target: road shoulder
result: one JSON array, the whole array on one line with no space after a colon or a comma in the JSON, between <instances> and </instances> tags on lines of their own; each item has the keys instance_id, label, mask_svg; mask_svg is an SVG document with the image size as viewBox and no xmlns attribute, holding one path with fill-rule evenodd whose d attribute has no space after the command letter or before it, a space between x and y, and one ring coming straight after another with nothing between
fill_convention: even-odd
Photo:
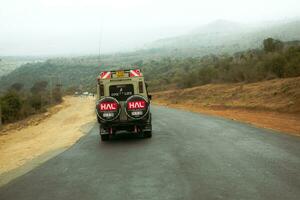
<instances>
[{"instance_id":1,"label":"road shoulder","mask_svg":"<svg viewBox=\"0 0 300 200\"><path fill-rule=\"evenodd\" d=\"M14 178L25 173L30 170L67 149L79 140L83 136L91 130L95 123L94 104L94 99L90 98L71 97L67 97L63 103L62 108L56 113L37 124L27 126L20 129L14 129L5 132L5 135L0 135L0 179L1 177L0 185L5 183Z\"/></svg>"},{"instance_id":2,"label":"road shoulder","mask_svg":"<svg viewBox=\"0 0 300 200\"><path fill-rule=\"evenodd\" d=\"M204 107L200 105L196 104L175 104L163 101L155 101L154 104L167 107L179 109L216 116L220 116L229 119L251 124L261 128L265 128L285 133L297 136L300 136L300 125L299 123L300 119L300 115L296 114L284 113L268 111L263 111L242 109L234 108L236 109L221 107Z\"/></svg>"}]
</instances>

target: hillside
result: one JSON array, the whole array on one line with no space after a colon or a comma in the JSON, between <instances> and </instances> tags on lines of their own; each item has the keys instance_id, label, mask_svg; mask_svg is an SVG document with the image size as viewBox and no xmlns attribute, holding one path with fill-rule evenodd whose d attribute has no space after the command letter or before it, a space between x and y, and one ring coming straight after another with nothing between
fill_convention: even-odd
<instances>
[{"instance_id":1,"label":"hillside","mask_svg":"<svg viewBox=\"0 0 300 200\"><path fill-rule=\"evenodd\" d=\"M273 24L259 25L246 25L228 21L218 20L198 28L185 35L169 38L162 39L149 44L147 48L162 49L166 52L171 52L178 55L187 56L201 56L211 54L222 54L227 53L231 54L235 52L242 51L249 49L261 48L261 41L266 38L270 37L284 41L295 40L300 40L300 20L296 21L292 21Z\"/></svg>"},{"instance_id":2,"label":"hillside","mask_svg":"<svg viewBox=\"0 0 300 200\"><path fill-rule=\"evenodd\" d=\"M12 57L6 56L1 57L1 54L0 56L0 77L8 74L19 67L27 63L31 63L40 61L44 61L47 59L40 57L16 57L10 56Z\"/></svg>"},{"instance_id":3,"label":"hillside","mask_svg":"<svg viewBox=\"0 0 300 200\"><path fill-rule=\"evenodd\" d=\"M3 76L0 75L0 93L3 92L14 83L18 82L23 84L25 89L30 89L35 82L41 81L45 81L49 82L53 80L53 84L62 84L64 89L73 87L78 88L80 87L85 90L93 91L95 88L95 82L97 74L103 70L123 68L130 67L136 63L140 63L142 60L147 61L153 59L159 59L160 57L155 55L158 53L154 50L144 51L142 50L138 52L118 53L119 54L102 55L100 61L98 56L61 57L53 58L44 61L26 62L21 67L11 60L13 66L5 60L0 65L0 71Z\"/></svg>"},{"instance_id":4,"label":"hillside","mask_svg":"<svg viewBox=\"0 0 300 200\"><path fill-rule=\"evenodd\" d=\"M216 115L251 123L261 127L265 127L300 135L300 126L299 122L300 118L300 77L297 78L279 79L248 84L241 83L231 84L211 84L185 89L179 89L153 93L154 102L161 105L165 105L177 108L181 108L192 111Z\"/></svg>"},{"instance_id":5,"label":"hillside","mask_svg":"<svg viewBox=\"0 0 300 200\"><path fill-rule=\"evenodd\" d=\"M23 84L25 89L30 89L35 82L42 81L47 81L48 83L53 82L53 84L62 84L64 88L74 86L79 87L80 85L87 86L91 86L92 83L95 82L96 75L102 69L96 65L83 65L79 63L75 64L71 64L59 63L55 61L49 60L48 61L36 63L26 64L10 73L9 75L1 77L1 87L2 91L4 90L12 84L16 82ZM105 70L105 67L101 68Z\"/></svg>"},{"instance_id":6,"label":"hillside","mask_svg":"<svg viewBox=\"0 0 300 200\"><path fill-rule=\"evenodd\" d=\"M141 68L149 84L149 90L163 90L172 86L179 88L188 87L210 83L239 82L253 82L277 78L283 78L300 76L300 41L283 42L270 38L260 42L264 48L235 53L234 55L212 55L200 57L192 57L182 58L174 56L172 57L163 57L159 59L152 59L140 57L120 55L106 55L101 59L101 63L106 63L99 66L97 63L97 58L93 57L62 58L50 59L45 62L32 63L24 65L5 76L1 77L0 84L0 91L4 92L8 88L14 83L18 82L24 85L26 89L30 89L35 82L40 81L46 81L53 84L62 84L64 89L73 88L87 90L91 92L95 91L95 80L100 71L122 68L137 67Z\"/></svg>"},{"instance_id":7,"label":"hillside","mask_svg":"<svg viewBox=\"0 0 300 200\"><path fill-rule=\"evenodd\" d=\"M163 39L155 42L146 48L132 52L102 55L101 59L97 56L91 55L65 58L63 57L50 59L44 62L28 63L8 74L0 78L0 92L4 92L11 85L16 82L22 83L28 90L36 81L42 81L53 82L53 84L62 84L64 89L71 88L79 88L93 92L95 88L95 79L98 73L103 70L123 68L128 68L134 66L142 68L152 90L163 90L162 86L188 87L215 82L253 82L267 79L299 76L300 72L299 63L299 51L300 27L300 21L291 21L283 23L276 23L266 26L251 26L222 20L220 20L196 29L185 35L172 38ZM293 41L282 44L289 46L294 43L297 48L284 48L272 50L265 53L263 41L270 37L274 37L274 46L278 38L284 41ZM2 68L8 69L12 69L9 65L4 64Z\"/></svg>"}]
</instances>

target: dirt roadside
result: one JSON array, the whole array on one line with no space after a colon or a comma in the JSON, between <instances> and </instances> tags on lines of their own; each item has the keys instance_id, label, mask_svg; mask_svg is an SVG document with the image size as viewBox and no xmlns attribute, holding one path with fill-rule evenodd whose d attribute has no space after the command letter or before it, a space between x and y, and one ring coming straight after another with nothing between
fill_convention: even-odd
<instances>
[{"instance_id":1,"label":"dirt roadside","mask_svg":"<svg viewBox=\"0 0 300 200\"><path fill-rule=\"evenodd\" d=\"M8 180L1 176L26 164L25 172L23 171L20 173L24 173L34 167L33 165L39 164L56 155L69 147L73 144L93 127L95 121L94 106L94 99L91 97L66 97L61 105L59 105L54 108L57 112L46 118L44 116L40 116L44 120L35 120L36 123L21 128L18 126L17 128L6 131L0 135L0 176L1 178L0 185L8 181ZM32 166L28 165L32 161ZM12 179L14 175L9 175Z\"/></svg>"},{"instance_id":2,"label":"dirt roadside","mask_svg":"<svg viewBox=\"0 0 300 200\"><path fill-rule=\"evenodd\" d=\"M190 88L165 91L153 93L153 99L155 104L176 108L223 117L252 124L259 127L271 129L290 134L300 136L300 77L297 78L277 79L255 83L243 84L244 83L230 84L211 84Z\"/></svg>"}]
</instances>

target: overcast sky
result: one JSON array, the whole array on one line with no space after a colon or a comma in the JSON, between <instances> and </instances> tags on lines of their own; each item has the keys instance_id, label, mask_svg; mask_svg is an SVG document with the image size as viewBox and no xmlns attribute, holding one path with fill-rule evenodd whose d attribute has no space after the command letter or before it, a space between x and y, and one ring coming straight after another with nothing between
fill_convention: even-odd
<instances>
[{"instance_id":1,"label":"overcast sky","mask_svg":"<svg viewBox=\"0 0 300 200\"><path fill-rule=\"evenodd\" d=\"M230 20L245 23L249 23L273 20L278 20L299 17L300 1L296 0L216 0L0 0L0 55L57 55L62 54L66 55L77 54L97 54L99 47L99 39L102 32L101 50L105 53L130 50L143 46L143 44L162 38L185 33L194 28L218 19Z\"/></svg>"}]
</instances>

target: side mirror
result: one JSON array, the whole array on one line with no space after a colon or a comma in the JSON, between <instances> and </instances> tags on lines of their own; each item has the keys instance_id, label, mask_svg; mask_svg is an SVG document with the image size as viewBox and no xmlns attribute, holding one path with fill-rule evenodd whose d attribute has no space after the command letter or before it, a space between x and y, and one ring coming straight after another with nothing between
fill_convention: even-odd
<instances>
[{"instance_id":1,"label":"side mirror","mask_svg":"<svg viewBox=\"0 0 300 200\"><path fill-rule=\"evenodd\" d=\"M148 95L148 99L151 100L152 100L152 95Z\"/></svg>"}]
</instances>

